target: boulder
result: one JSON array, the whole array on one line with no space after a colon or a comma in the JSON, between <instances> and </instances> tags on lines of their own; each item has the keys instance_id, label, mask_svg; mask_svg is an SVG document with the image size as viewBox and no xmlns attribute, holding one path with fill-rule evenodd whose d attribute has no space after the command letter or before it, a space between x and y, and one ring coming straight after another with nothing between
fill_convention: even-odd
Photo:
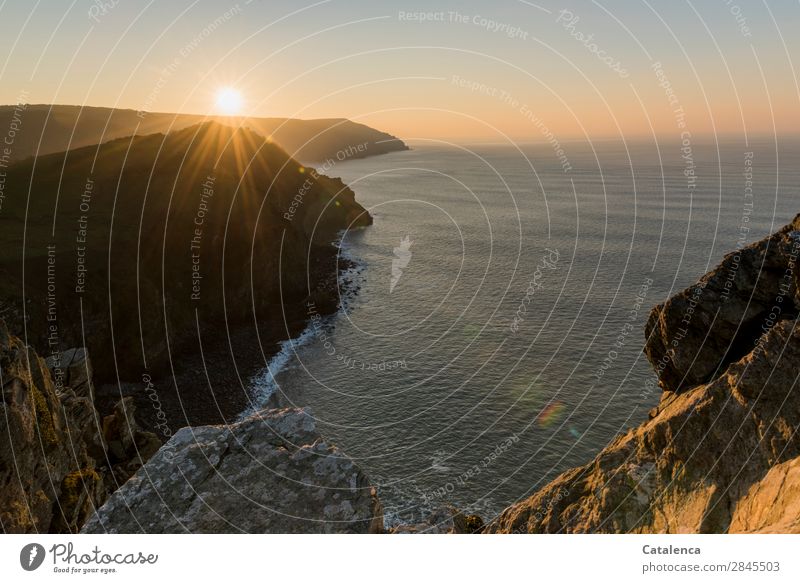
<instances>
[{"instance_id":1,"label":"boulder","mask_svg":"<svg viewBox=\"0 0 800 583\"><path fill-rule=\"evenodd\" d=\"M83 533L185 533L375 533L383 530L382 510L375 489L354 462L320 437L308 409L262 410L237 423L226 426L185 427L177 432L134 476L112 495L83 528Z\"/></svg>"}]
</instances>

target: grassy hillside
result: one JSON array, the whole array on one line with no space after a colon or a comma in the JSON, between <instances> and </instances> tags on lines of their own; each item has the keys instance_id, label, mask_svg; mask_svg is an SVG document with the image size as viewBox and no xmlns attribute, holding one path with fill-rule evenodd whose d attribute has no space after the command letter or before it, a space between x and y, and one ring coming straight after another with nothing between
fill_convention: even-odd
<instances>
[{"instance_id":1,"label":"grassy hillside","mask_svg":"<svg viewBox=\"0 0 800 583\"><path fill-rule=\"evenodd\" d=\"M179 369L181 351L198 351L197 330L212 336L221 334L227 325L301 312L309 296L324 304L335 303L336 253L330 244L339 230L368 225L372 220L342 181L317 174L253 131L206 122L170 134L130 137L19 162L6 169L0 224L5 243L0 249L0 297L13 332L23 335L45 355L59 348L88 344L100 381L138 380L143 372L168 368L170 356Z\"/></svg>"}]
</instances>

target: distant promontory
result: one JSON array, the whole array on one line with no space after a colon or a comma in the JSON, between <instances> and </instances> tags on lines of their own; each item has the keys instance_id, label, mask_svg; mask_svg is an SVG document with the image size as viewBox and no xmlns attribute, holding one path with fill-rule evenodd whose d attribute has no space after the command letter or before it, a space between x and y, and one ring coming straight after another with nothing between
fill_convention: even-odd
<instances>
[{"instance_id":1,"label":"distant promontory","mask_svg":"<svg viewBox=\"0 0 800 583\"><path fill-rule=\"evenodd\" d=\"M392 135L343 118L313 119L208 116L192 114L150 112L113 108L70 105L23 104L0 106L0 128L13 128L13 146L10 150L11 160L19 160L35 155L43 155L102 143L126 136L173 132L203 122L211 121L248 128L274 142L294 158L302 162L309 163L355 159L409 149L404 142Z\"/></svg>"}]
</instances>

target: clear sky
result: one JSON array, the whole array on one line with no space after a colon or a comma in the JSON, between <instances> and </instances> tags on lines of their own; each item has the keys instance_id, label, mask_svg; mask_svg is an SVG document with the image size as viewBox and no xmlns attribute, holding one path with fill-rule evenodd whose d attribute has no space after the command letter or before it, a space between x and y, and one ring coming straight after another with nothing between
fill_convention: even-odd
<instances>
[{"instance_id":1,"label":"clear sky","mask_svg":"<svg viewBox=\"0 0 800 583\"><path fill-rule=\"evenodd\" d=\"M552 1L495 0L491 1L267 0L0 0L0 102L79 104L190 113L220 113L219 89L230 88L225 102L240 106L242 113L259 116L346 117L386 130L404 139L425 138L465 141L539 140L549 130L563 140L585 137L657 135L679 137L681 120L693 134L800 132L800 68L791 61L800 58L800 2L796 0L702 0Z\"/></svg>"}]
</instances>

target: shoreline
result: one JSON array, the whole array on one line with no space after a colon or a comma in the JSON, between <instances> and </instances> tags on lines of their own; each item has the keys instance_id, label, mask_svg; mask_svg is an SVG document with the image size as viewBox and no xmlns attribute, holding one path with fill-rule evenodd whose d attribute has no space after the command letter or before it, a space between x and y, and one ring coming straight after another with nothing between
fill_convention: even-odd
<instances>
[{"instance_id":1,"label":"shoreline","mask_svg":"<svg viewBox=\"0 0 800 583\"><path fill-rule=\"evenodd\" d=\"M289 304L278 304L258 317L258 330L252 318L245 322L230 323L226 332L224 325L220 329L202 330L202 348L195 335L194 350L187 346L179 347L172 358L174 372L145 373L140 383L122 379L119 383L105 383L96 385L97 406L101 414L111 410L116 402L125 397L133 397L136 408L136 418L142 429L155 433L164 443L181 428L235 423L257 410L279 407L279 391L274 391L262 400L258 398L255 380L259 374L265 375L283 350L314 329L306 308L307 297L300 302ZM337 313L346 298L338 294L338 285L342 275L357 267L357 263L342 252L341 238L331 244L322 265L333 259L337 262L333 273L324 273L321 264L314 275L321 281L309 297L322 293L326 301L317 304L327 318ZM275 373L280 374L283 364Z\"/></svg>"},{"instance_id":2,"label":"shoreline","mask_svg":"<svg viewBox=\"0 0 800 583\"><path fill-rule=\"evenodd\" d=\"M341 312L350 310L351 302L357 298L361 288L360 278L368 266L365 261L352 255L350 246L346 245L340 236L335 246L337 250L337 263L339 267L337 275L337 298L338 306L333 310L318 312L316 303L312 312L307 303L304 310L305 326L301 332L278 343L279 349L261 369L266 381L276 384L259 407L243 411L240 421L245 416L260 409L278 409L289 408L299 406L292 399L288 398L276 381L275 377L285 372L287 365L291 363L291 356L274 372L272 381L265 378L268 371L272 366L273 362L287 346L288 343L297 343L295 348L301 348L306 346L317 337L319 326L327 324ZM314 316L319 316L323 320L322 324L315 320ZM312 403L303 405L313 407Z\"/></svg>"}]
</instances>

